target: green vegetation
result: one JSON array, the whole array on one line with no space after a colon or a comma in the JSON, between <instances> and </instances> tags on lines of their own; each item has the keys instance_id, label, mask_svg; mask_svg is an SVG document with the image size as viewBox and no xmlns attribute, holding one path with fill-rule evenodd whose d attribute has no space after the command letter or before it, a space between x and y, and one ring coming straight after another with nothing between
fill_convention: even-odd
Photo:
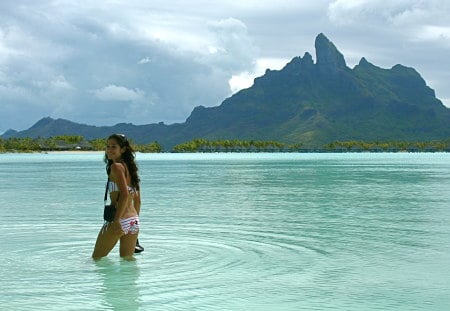
<instances>
[{"instance_id":1,"label":"green vegetation","mask_svg":"<svg viewBox=\"0 0 450 311\"><path fill-rule=\"evenodd\" d=\"M327 144L320 148L310 148L304 147L302 143L291 145L285 144L280 142L272 141L222 140L210 141L204 139L194 139L194 140L177 145L173 148L173 152L405 152L450 152L450 139L442 141L422 142L406 142L402 141L384 142L345 141L338 141Z\"/></svg>"},{"instance_id":2,"label":"green vegetation","mask_svg":"<svg viewBox=\"0 0 450 311\"><path fill-rule=\"evenodd\" d=\"M325 145L324 148L330 152L406 152L450 152L450 139L441 141L419 142L393 141L389 142L373 142L355 141L333 142Z\"/></svg>"},{"instance_id":3,"label":"green vegetation","mask_svg":"<svg viewBox=\"0 0 450 311\"><path fill-rule=\"evenodd\" d=\"M0 153L9 152L32 152L55 151L67 151L71 150L88 151L101 151L105 149L105 139L95 139L88 141L83 138L83 136L73 135L74 136L66 135L60 135L47 138L38 138L34 139L30 138L16 138L0 139ZM157 153L162 151L162 147L157 141L149 144L134 144L132 140L129 141L136 151L146 153Z\"/></svg>"},{"instance_id":4,"label":"green vegetation","mask_svg":"<svg viewBox=\"0 0 450 311\"><path fill-rule=\"evenodd\" d=\"M199 139L199 138L191 141L176 145L173 149L174 152L249 152L272 151L284 151L288 149L298 148L302 145L291 146L286 144L274 141L234 140L221 140L211 141L204 139Z\"/></svg>"},{"instance_id":5,"label":"green vegetation","mask_svg":"<svg viewBox=\"0 0 450 311\"><path fill-rule=\"evenodd\" d=\"M39 144L36 140L29 138L10 138L6 140L0 139L0 152L3 152L11 150L30 151L36 151L40 148Z\"/></svg>"},{"instance_id":6,"label":"green vegetation","mask_svg":"<svg viewBox=\"0 0 450 311\"><path fill-rule=\"evenodd\" d=\"M155 142L147 144L141 145L143 144L134 144L133 147L136 150L134 151L145 153L161 153L162 151L162 147L159 143L155 141Z\"/></svg>"},{"instance_id":7,"label":"green vegetation","mask_svg":"<svg viewBox=\"0 0 450 311\"><path fill-rule=\"evenodd\" d=\"M242 140L218 140L212 141L200 138L177 145L170 151L180 153L191 152L450 152L450 138L442 141L418 142L396 141L387 142L343 141L338 141L326 144L321 148L309 148L300 143L291 145L280 142L274 141ZM16 138L0 139L0 153L11 152L32 152L77 150L84 151L101 151L105 149L105 139L95 139L88 141L81 136L69 136L65 135L46 138ZM163 152L162 146L157 142L146 144L135 144L131 139L130 142L136 152L149 153L158 153Z\"/></svg>"}]
</instances>

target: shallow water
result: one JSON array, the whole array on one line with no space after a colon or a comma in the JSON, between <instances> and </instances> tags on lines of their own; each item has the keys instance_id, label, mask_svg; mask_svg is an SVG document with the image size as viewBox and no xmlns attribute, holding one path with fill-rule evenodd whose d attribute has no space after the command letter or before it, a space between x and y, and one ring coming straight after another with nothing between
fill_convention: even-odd
<instances>
[{"instance_id":1,"label":"shallow water","mask_svg":"<svg viewBox=\"0 0 450 311\"><path fill-rule=\"evenodd\" d=\"M104 185L106 179L101 154L0 154L0 249L3 259L0 263L0 304L3 310L435 310L450 310L450 154L370 154L138 154L143 200L140 240L146 250L132 262L119 259L117 247L104 259L96 263L89 258L101 223Z\"/></svg>"}]
</instances>

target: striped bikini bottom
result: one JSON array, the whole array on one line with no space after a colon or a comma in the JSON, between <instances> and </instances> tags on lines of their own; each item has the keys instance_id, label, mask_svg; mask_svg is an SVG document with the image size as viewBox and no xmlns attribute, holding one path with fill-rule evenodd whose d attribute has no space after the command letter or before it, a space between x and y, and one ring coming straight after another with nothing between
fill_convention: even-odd
<instances>
[{"instance_id":1,"label":"striped bikini bottom","mask_svg":"<svg viewBox=\"0 0 450 311\"><path fill-rule=\"evenodd\" d=\"M137 234L139 230L140 226L139 222L139 218L138 215L123 219L120 219L120 222L122 229L125 233L126 234Z\"/></svg>"}]
</instances>

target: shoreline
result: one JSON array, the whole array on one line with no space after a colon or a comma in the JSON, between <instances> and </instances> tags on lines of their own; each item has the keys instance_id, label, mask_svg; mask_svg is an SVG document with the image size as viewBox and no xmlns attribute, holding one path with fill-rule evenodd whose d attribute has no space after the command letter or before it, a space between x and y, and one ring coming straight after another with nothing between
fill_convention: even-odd
<instances>
[{"instance_id":1,"label":"shoreline","mask_svg":"<svg viewBox=\"0 0 450 311\"><path fill-rule=\"evenodd\" d=\"M410 151L406 150L392 151L316 151L310 150L312 151L297 151L287 152L279 151L269 152L271 151L253 152L220 151L212 152L141 152L137 151L136 154L202 154L211 154L215 153L232 154L237 154L250 153L248 154L267 153L273 154L280 153L284 154L288 153L292 153L307 154L316 153L327 154L325 153L334 154L343 154L347 153L352 154L363 153L380 154L384 154L388 153L393 154L415 153L419 154L424 153L424 154L433 153L450 153L450 151L443 150L441 151ZM62 154L72 155L81 154L97 154L101 155L105 153L105 151L81 150L48 151L32 151L28 152L24 151L17 151L13 150L9 151L0 152L0 156L2 154Z\"/></svg>"},{"instance_id":2,"label":"shoreline","mask_svg":"<svg viewBox=\"0 0 450 311\"><path fill-rule=\"evenodd\" d=\"M71 154L69 155L78 154L104 154L104 151L81 150L77 150L53 151L28 151L30 152L22 151L17 151L14 150L10 151L0 152L0 154Z\"/></svg>"},{"instance_id":3,"label":"shoreline","mask_svg":"<svg viewBox=\"0 0 450 311\"><path fill-rule=\"evenodd\" d=\"M37 152L35 153L48 154L72 154L70 155L77 154L104 154L105 152L106 151L101 151L83 150L74 150L72 151L68 150L66 151L45 151Z\"/></svg>"}]
</instances>

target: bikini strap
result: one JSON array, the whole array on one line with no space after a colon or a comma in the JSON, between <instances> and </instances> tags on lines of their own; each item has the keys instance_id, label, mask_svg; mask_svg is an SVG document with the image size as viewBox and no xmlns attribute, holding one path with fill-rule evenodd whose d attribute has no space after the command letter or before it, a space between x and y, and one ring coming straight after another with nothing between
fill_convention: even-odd
<instances>
[{"instance_id":1,"label":"bikini strap","mask_svg":"<svg viewBox=\"0 0 450 311\"><path fill-rule=\"evenodd\" d=\"M107 195L110 179L108 174L108 177L105 189L104 200L106 206L107 199ZM122 165L124 165L125 171L125 175L127 178L127 171L128 169L125 163L121 162ZM119 192L118 196L117 201L119 200L120 192Z\"/></svg>"},{"instance_id":2,"label":"bikini strap","mask_svg":"<svg viewBox=\"0 0 450 311\"><path fill-rule=\"evenodd\" d=\"M106 206L107 199L107 195L109 184L109 180L110 182L109 175L108 178L105 189L104 200Z\"/></svg>"},{"instance_id":3,"label":"bikini strap","mask_svg":"<svg viewBox=\"0 0 450 311\"><path fill-rule=\"evenodd\" d=\"M109 181L110 183L109 175L108 177L105 188L104 201L106 206L107 199L107 195L109 186ZM117 198L117 202L118 202L120 195L120 191Z\"/></svg>"}]
</instances>

